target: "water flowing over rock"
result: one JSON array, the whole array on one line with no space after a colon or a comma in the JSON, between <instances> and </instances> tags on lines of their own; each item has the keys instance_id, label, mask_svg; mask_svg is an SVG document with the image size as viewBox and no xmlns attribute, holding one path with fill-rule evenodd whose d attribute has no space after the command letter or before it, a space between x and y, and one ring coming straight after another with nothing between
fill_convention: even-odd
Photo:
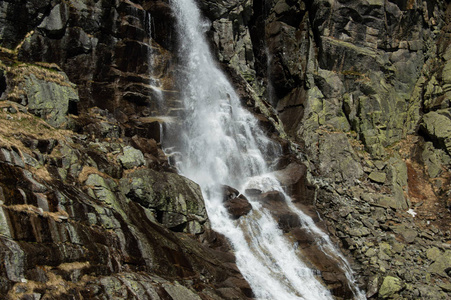
<instances>
[{"instance_id":1,"label":"water flowing over rock","mask_svg":"<svg viewBox=\"0 0 451 300\"><path fill-rule=\"evenodd\" d=\"M0 2L0 290L1 299L281 299L325 299L450 299L451 281L449 269L451 233L450 164L451 5L447 1L313 0L246 1L198 0L181 26L177 25L190 0L20 0L4 0ZM261 264L253 258L268 256L272 257ZM224 200L224 184L230 187Z\"/></svg>"},{"instance_id":2,"label":"water flowing over rock","mask_svg":"<svg viewBox=\"0 0 451 300\"><path fill-rule=\"evenodd\" d=\"M284 203L292 199L286 199L278 182L270 175L265 160L274 158L278 153L273 141L267 139L257 124L257 119L243 108L237 95L223 73L217 68L203 34L208 25L203 21L194 1L180 1L173 2L179 34L180 52L182 63L184 89L182 94L188 114L184 116L187 126L181 129L181 134L172 133L178 138L169 137L166 145L182 153L177 165L181 173L199 183L206 197L206 206L213 229L217 230L231 240L232 246L237 254L237 265L250 284L256 297L260 299L271 299L275 298L296 299L300 297L311 299L330 299L332 294L315 279L314 273L290 246L290 240L284 237L283 232L271 215L271 211L260 204L252 204L253 209L250 213L247 201L239 192L229 186L238 186L245 190L260 190L265 193L258 196L267 203L276 199ZM285 203L286 210L295 218L300 218L307 230L315 237L320 231L306 215L298 213ZM328 239L323 241L329 246L331 258L339 256ZM342 285L349 284L350 292L358 296L358 290L352 286L353 282L343 281ZM224 206L235 220L239 216L239 222L234 223L228 216ZM276 197L272 197L268 190L275 189ZM286 214L279 223L288 223ZM323 232L317 237L322 239Z\"/></svg>"},{"instance_id":3,"label":"water flowing over rock","mask_svg":"<svg viewBox=\"0 0 451 300\"><path fill-rule=\"evenodd\" d=\"M144 168L133 170L122 168L115 159L115 155L120 155L122 147L119 140L98 142L77 134L67 135L67 131L58 131L27 113L17 112L11 120L6 119L7 112L1 112L2 136L9 137L8 142L0 147L0 191L1 207L0 211L2 262L0 292L8 299L26 299L30 297L45 297L51 299L70 297L100 299L104 297L146 299L167 293L175 299L200 299L201 293L194 293L194 286L213 283L210 279L200 279L204 276L220 279L215 289L201 287L206 294L227 298L234 294L248 293L249 286L233 266L234 258L223 238L210 230L201 193L197 184L173 172L166 173ZM21 132L7 133L7 123L12 123L11 128L21 123ZM185 278L198 283L182 285L173 281L174 277L181 279ZM194 235L204 235L206 246L201 245ZM105 169L113 164L116 168Z\"/></svg>"},{"instance_id":4,"label":"water flowing over rock","mask_svg":"<svg viewBox=\"0 0 451 300\"><path fill-rule=\"evenodd\" d=\"M222 189L224 206L228 211L232 218L238 219L240 217L248 214L252 210L252 206L244 195L240 194L239 191L229 186L223 186Z\"/></svg>"}]
</instances>

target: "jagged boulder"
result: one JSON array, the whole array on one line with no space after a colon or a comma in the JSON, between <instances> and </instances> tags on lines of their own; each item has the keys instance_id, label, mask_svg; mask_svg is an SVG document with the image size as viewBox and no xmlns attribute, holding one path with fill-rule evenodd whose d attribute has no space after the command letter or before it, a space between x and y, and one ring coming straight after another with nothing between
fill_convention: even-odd
<instances>
[{"instance_id":1,"label":"jagged boulder","mask_svg":"<svg viewBox=\"0 0 451 300\"><path fill-rule=\"evenodd\" d=\"M449 276L451 265L451 251L448 250L443 253L440 253L440 255L434 255L433 259L434 263L430 265L429 269L428 270L429 272L437 274L445 278Z\"/></svg>"},{"instance_id":2,"label":"jagged boulder","mask_svg":"<svg viewBox=\"0 0 451 300\"><path fill-rule=\"evenodd\" d=\"M447 151L448 155L451 155L451 111L448 109L442 109L444 110L433 111L428 113L423 116L423 122L421 123L421 127L424 133L432 140L437 144L437 146Z\"/></svg>"},{"instance_id":3,"label":"jagged boulder","mask_svg":"<svg viewBox=\"0 0 451 300\"><path fill-rule=\"evenodd\" d=\"M389 298L393 296L398 292L402 290L404 285L400 279L395 277L389 276L388 276L384 278L382 285L379 290L379 296L383 299Z\"/></svg>"},{"instance_id":4,"label":"jagged boulder","mask_svg":"<svg viewBox=\"0 0 451 300\"><path fill-rule=\"evenodd\" d=\"M75 85L69 81L68 76L55 65L50 64L32 65L21 64L21 65L9 68L6 76L7 80L6 97L18 102L22 105L26 106L29 111L35 115L42 118L50 124L56 127L68 127L68 122L67 115L75 110L79 99L78 92Z\"/></svg>"},{"instance_id":5,"label":"jagged boulder","mask_svg":"<svg viewBox=\"0 0 451 300\"><path fill-rule=\"evenodd\" d=\"M232 218L237 219L243 216L248 214L252 209L252 205L249 202L242 194L237 197L229 200L225 202L224 206L228 211Z\"/></svg>"},{"instance_id":6,"label":"jagged boulder","mask_svg":"<svg viewBox=\"0 0 451 300\"><path fill-rule=\"evenodd\" d=\"M26 104L30 111L37 116L41 117L50 124L56 127L59 127L67 123L66 116L69 111L69 106L79 101L78 95L73 86L71 86L66 77L66 80L60 83L50 82L47 80L39 80L32 74L31 74L25 78L25 84L24 89L27 95L27 102Z\"/></svg>"},{"instance_id":7,"label":"jagged boulder","mask_svg":"<svg viewBox=\"0 0 451 300\"><path fill-rule=\"evenodd\" d=\"M143 153L139 150L130 146L127 146L123 148L123 153L117 157L118 161L122 164L123 167L127 169L131 169L137 167L139 167L145 164L145 161Z\"/></svg>"},{"instance_id":8,"label":"jagged boulder","mask_svg":"<svg viewBox=\"0 0 451 300\"><path fill-rule=\"evenodd\" d=\"M224 205L233 219L237 219L248 214L252 210L252 206L244 195L240 194L238 190L237 190L232 187L224 185L222 188Z\"/></svg>"},{"instance_id":9,"label":"jagged boulder","mask_svg":"<svg viewBox=\"0 0 451 300\"><path fill-rule=\"evenodd\" d=\"M120 190L129 199L138 203L152 211L154 219L169 228L175 231L183 231L197 234L203 232L203 227L207 220L207 215L200 187L195 183L184 177L174 173L162 172L158 172L148 169L141 169L128 174L120 181Z\"/></svg>"},{"instance_id":10,"label":"jagged boulder","mask_svg":"<svg viewBox=\"0 0 451 300\"><path fill-rule=\"evenodd\" d=\"M55 36L61 33L65 28L67 24L69 13L69 7L64 4L58 4L53 7L48 16L46 16L38 26L38 28L45 31L50 35Z\"/></svg>"}]
</instances>

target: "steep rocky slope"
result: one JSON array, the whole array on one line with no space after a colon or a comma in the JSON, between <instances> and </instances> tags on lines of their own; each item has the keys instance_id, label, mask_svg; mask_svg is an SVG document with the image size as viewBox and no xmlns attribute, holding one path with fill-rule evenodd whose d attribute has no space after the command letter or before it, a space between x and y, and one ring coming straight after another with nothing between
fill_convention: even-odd
<instances>
[{"instance_id":1,"label":"steep rocky slope","mask_svg":"<svg viewBox=\"0 0 451 300\"><path fill-rule=\"evenodd\" d=\"M272 106L271 115L278 115L284 131L304 157L316 195L302 200L303 204L313 203L322 215L329 230L355 260L355 270L359 273L368 297L387 298L391 297L437 299L449 297L449 277L446 273L450 265L449 165L448 136L449 110L447 84L449 8L447 2L433 1L274 1L236 2L236 6L224 7L205 1L204 8L212 22L212 33L219 59L230 67L238 86L248 84Z\"/></svg>"},{"instance_id":2,"label":"steep rocky slope","mask_svg":"<svg viewBox=\"0 0 451 300\"><path fill-rule=\"evenodd\" d=\"M171 86L170 67L169 52L151 40L146 30L151 21L141 5L127 1L49 1L36 3L32 1L2 1L1 6L1 112L0 179L1 203L0 218L1 240L0 295L9 299L228 299L252 297L252 292L236 267L234 256L224 238L211 231L200 189L197 184L175 173L160 147L160 118L150 117L150 111L156 107L155 91L150 84L164 69L167 82ZM168 91L167 100L177 92ZM151 58L151 52L161 59ZM150 66L155 78L150 78Z\"/></svg>"},{"instance_id":3,"label":"steep rocky slope","mask_svg":"<svg viewBox=\"0 0 451 300\"><path fill-rule=\"evenodd\" d=\"M253 296L237 269L226 241L211 231L198 185L177 174L160 148L162 123L177 122L182 111L175 74L179 57L169 1L113 0L85 1L73 0L19 1L7 0L0 2L0 47L1 140L0 292L12 299L116 298L161 299L242 299ZM451 152L449 87L450 10L447 1L324 0L234 1L204 0L199 2L209 22L211 47L241 95L243 103L254 113L270 136L280 141L286 151L277 168L285 168L286 188L300 207L322 216L315 219L327 230L349 259L368 298L449 299L451 288L448 272L451 267L449 193ZM313 243L300 232L299 224L275 205L274 211L281 227L311 255ZM332 266L320 266L321 257L311 258L337 297L349 297Z\"/></svg>"},{"instance_id":4,"label":"steep rocky slope","mask_svg":"<svg viewBox=\"0 0 451 300\"><path fill-rule=\"evenodd\" d=\"M158 145L142 138L135 138L128 142L116 137L91 138L99 135L92 132L92 137L54 128L38 118L26 112L27 108L13 102L3 101L0 115L1 137L0 159L1 171L0 194L2 205L0 216L1 232L1 294L9 299L117 299L133 298L140 299L200 299L198 295L207 297L233 298L237 295L251 295L250 289L234 265L234 257L223 238L210 230L201 193L197 184L173 172L161 154L155 169L156 158L143 155L140 146L149 153L159 153ZM96 108L90 112L88 127L115 126L107 121L108 114Z\"/></svg>"}]
</instances>

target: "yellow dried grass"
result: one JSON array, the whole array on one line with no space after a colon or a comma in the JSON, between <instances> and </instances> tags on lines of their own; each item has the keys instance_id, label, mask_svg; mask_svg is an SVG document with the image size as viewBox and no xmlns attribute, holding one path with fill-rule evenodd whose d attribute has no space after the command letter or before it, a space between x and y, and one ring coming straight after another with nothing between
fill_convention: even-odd
<instances>
[{"instance_id":1,"label":"yellow dried grass","mask_svg":"<svg viewBox=\"0 0 451 300\"><path fill-rule=\"evenodd\" d=\"M93 167L89 166L84 166L82 170L79 175L78 179L80 183L84 183L91 174L96 174L105 178L107 175L101 172L97 169Z\"/></svg>"}]
</instances>

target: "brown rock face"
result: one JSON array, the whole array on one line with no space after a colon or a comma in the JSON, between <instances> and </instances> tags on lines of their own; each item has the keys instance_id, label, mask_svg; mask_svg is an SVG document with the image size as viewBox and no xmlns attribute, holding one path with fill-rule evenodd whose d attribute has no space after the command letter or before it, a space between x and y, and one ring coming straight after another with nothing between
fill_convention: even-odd
<instances>
[{"instance_id":1,"label":"brown rock face","mask_svg":"<svg viewBox=\"0 0 451 300\"><path fill-rule=\"evenodd\" d=\"M223 186L223 191L224 197L223 199L225 208L227 209L230 215L233 219L237 219L242 216L246 215L252 210L252 206L244 195L240 194L239 191L229 186Z\"/></svg>"},{"instance_id":2,"label":"brown rock face","mask_svg":"<svg viewBox=\"0 0 451 300\"><path fill-rule=\"evenodd\" d=\"M129 124L122 116L147 117L157 108L157 102L161 95L160 90L171 90L172 80L169 75L173 69L170 63L173 55L169 52L176 44L172 38L173 22L170 9L167 3L162 1L119 1L103 0L92 3L78 2L72 5L62 1L47 1L39 6L26 23L29 28L25 33L12 33L14 25L14 9L20 10L20 4L9 4L5 19L1 19L10 29L5 37L6 47L11 43L15 46L28 34L18 51L18 59L27 62L49 62L58 64L68 75L71 81L77 85L81 100L77 108L77 113L83 113L91 107L96 106L109 111L124 125L128 124L128 127L139 127L134 124ZM141 124L143 131L150 130L153 125ZM126 131L127 136L132 136L137 133ZM34 3L25 7L34 7ZM158 139L154 134L151 138Z\"/></svg>"},{"instance_id":3,"label":"brown rock face","mask_svg":"<svg viewBox=\"0 0 451 300\"><path fill-rule=\"evenodd\" d=\"M238 197L232 199L225 202L224 206L226 207L230 214L232 218L237 219L242 216L246 215L252 210L252 206L249 202L243 195L239 195Z\"/></svg>"}]
</instances>

